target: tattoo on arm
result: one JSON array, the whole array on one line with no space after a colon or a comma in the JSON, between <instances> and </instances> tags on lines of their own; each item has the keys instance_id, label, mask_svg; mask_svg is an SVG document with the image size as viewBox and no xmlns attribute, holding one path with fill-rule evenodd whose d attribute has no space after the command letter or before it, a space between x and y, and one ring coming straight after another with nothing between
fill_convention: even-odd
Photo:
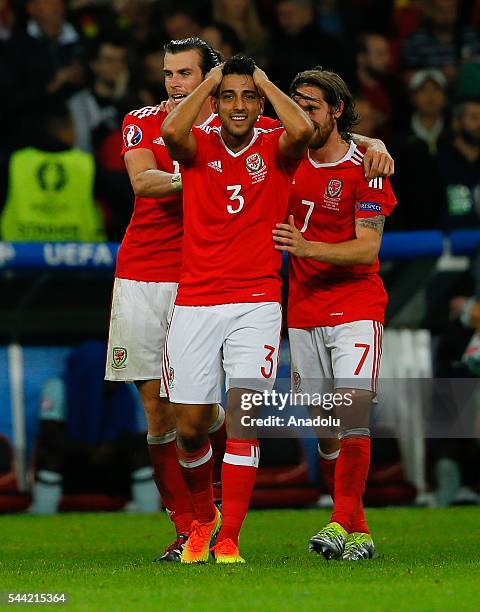
<instances>
[{"instance_id":1,"label":"tattoo on arm","mask_svg":"<svg viewBox=\"0 0 480 612\"><path fill-rule=\"evenodd\" d=\"M382 236L384 227L385 217L384 215L376 215L378 216L367 218L361 218L356 220L356 225L364 228L373 230L379 234L379 236Z\"/></svg>"}]
</instances>

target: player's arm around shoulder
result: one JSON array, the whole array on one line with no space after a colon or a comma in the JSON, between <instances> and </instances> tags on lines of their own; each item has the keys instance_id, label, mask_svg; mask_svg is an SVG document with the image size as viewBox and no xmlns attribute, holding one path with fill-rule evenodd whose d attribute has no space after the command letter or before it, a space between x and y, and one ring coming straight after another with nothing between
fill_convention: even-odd
<instances>
[{"instance_id":1,"label":"player's arm around shoulder","mask_svg":"<svg viewBox=\"0 0 480 612\"><path fill-rule=\"evenodd\" d=\"M314 128L312 123L309 118L299 106L295 103L272 82L268 78L264 71L256 67L253 76L254 81L259 93L267 98L271 103L280 121L283 125L285 130L282 134L279 140L279 150L283 156L294 159L298 159L302 158L306 151L314 132Z\"/></svg>"},{"instance_id":2,"label":"player's arm around shoulder","mask_svg":"<svg viewBox=\"0 0 480 612\"><path fill-rule=\"evenodd\" d=\"M150 149L142 148L125 152L124 160L134 194L139 197L162 198L172 195L182 190L182 186L181 175L166 172L158 169L155 157L153 153Z\"/></svg>"},{"instance_id":3,"label":"player's arm around shoulder","mask_svg":"<svg viewBox=\"0 0 480 612\"><path fill-rule=\"evenodd\" d=\"M372 138L357 134L352 134L352 138L356 145L364 149L363 165L366 179L373 179L379 177L391 177L394 173L395 167L394 160L383 141L379 139Z\"/></svg>"}]
</instances>

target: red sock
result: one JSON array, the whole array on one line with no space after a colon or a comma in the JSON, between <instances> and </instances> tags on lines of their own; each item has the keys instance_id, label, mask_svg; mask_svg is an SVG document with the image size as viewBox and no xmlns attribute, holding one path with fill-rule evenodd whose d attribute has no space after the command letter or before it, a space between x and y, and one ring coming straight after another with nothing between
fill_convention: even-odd
<instances>
[{"instance_id":1,"label":"red sock","mask_svg":"<svg viewBox=\"0 0 480 612\"><path fill-rule=\"evenodd\" d=\"M163 502L175 527L177 534L187 532L194 518L194 512L189 492L181 471L177 456L175 438L171 436L168 442L151 443L155 440L169 439L165 436L148 436L148 447L154 474L154 479Z\"/></svg>"},{"instance_id":2,"label":"red sock","mask_svg":"<svg viewBox=\"0 0 480 612\"><path fill-rule=\"evenodd\" d=\"M209 441L207 444L196 451L192 452L188 452L177 447L178 460L181 467L182 473L188 488L195 513L195 518L201 523L208 523L214 519L216 511L213 501L212 480L212 472L213 464L212 451Z\"/></svg>"},{"instance_id":3,"label":"red sock","mask_svg":"<svg viewBox=\"0 0 480 612\"><path fill-rule=\"evenodd\" d=\"M353 532L370 533L369 529L367 524L362 501L361 500L354 514L353 519L351 523L351 528L350 532L353 533Z\"/></svg>"},{"instance_id":4,"label":"red sock","mask_svg":"<svg viewBox=\"0 0 480 612\"><path fill-rule=\"evenodd\" d=\"M216 484L221 482L221 476L224 453L225 452L227 436L225 422L225 414L223 406L219 405L219 412L217 420L209 429L209 437L213 455L213 483Z\"/></svg>"},{"instance_id":5,"label":"red sock","mask_svg":"<svg viewBox=\"0 0 480 612\"><path fill-rule=\"evenodd\" d=\"M340 451L335 451L332 453L323 453L319 447L320 464L320 468L323 480L328 492L333 500L334 496L334 482L335 468L339 452Z\"/></svg>"},{"instance_id":6,"label":"red sock","mask_svg":"<svg viewBox=\"0 0 480 612\"><path fill-rule=\"evenodd\" d=\"M335 496L333 513L330 522L337 522L350 533L352 521L362 499L368 474L370 461L370 437L366 435L343 437L340 441L340 453L336 462L334 484Z\"/></svg>"},{"instance_id":7,"label":"red sock","mask_svg":"<svg viewBox=\"0 0 480 612\"><path fill-rule=\"evenodd\" d=\"M249 504L256 478L257 469L259 462L260 450L258 440L247 440L229 439L227 441L222 472L222 511L223 517L222 526L217 541L219 542L226 539L230 539L237 544L240 530L248 510Z\"/></svg>"}]
</instances>

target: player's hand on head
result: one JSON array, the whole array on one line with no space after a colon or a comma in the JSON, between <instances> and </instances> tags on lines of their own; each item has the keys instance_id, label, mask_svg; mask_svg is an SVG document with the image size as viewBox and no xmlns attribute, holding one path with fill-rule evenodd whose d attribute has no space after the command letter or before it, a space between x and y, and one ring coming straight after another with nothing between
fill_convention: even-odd
<instances>
[{"instance_id":1,"label":"player's hand on head","mask_svg":"<svg viewBox=\"0 0 480 612\"><path fill-rule=\"evenodd\" d=\"M269 79L266 73L261 69L257 66L256 65L253 75L253 79L256 86L260 93L261 94L263 95L263 86L267 81L268 83Z\"/></svg>"},{"instance_id":2,"label":"player's hand on head","mask_svg":"<svg viewBox=\"0 0 480 612\"><path fill-rule=\"evenodd\" d=\"M214 93L221 82L223 77L223 71L224 63L221 63L210 70L206 75L205 80L210 80L212 83L212 93Z\"/></svg>"},{"instance_id":3,"label":"player's hand on head","mask_svg":"<svg viewBox=\"0 0 480 612\"><path fill-rule=\"evenodd\" d=\"M379 177L388 177L394 174L394 162L385 145L381 140L375 140L373 144L368 147L364 155L363 163L364 163L365 178L368 180Z\"/></svg>"},{"instance_id":4,"label":"player's hand on head","mask_svg":"<svg viewBox=\"0 0 480 612\"><path fill-rule=\"evenodd\" d=\"M309 242L305 240L302 234L295 224L293 215L290 215L287 224L276 224L276 228L272 232L276 250L286 251L298 257L309 257Z\"/></svg>"}]
</instances>

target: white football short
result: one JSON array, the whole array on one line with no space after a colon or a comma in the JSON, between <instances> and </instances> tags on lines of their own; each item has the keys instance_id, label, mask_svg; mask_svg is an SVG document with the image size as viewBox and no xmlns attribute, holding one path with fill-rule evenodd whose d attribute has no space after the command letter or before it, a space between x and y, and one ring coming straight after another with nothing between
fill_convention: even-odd
<instances>
[{"instance_id":1,"label":"white football short","mask_svg":"<svg viewBox=\"0 0 480 612\"><path fill-rule=\"evenodd\" d=\"M272 390L277 372L282 316L280 304L275 302L257 303L238 303L195 307L175 305L165 346L164 365L164 383L168 388L170 400L175 403L196 404L220 403L224 378L226 389L244 388L262 392Z\"/></svg>"},{"instance_id":2,"label":"white football short","mask_svg":"<svg viewBox=\"0 0 480 612\"><path fill-rule=\"evenodd\" d=\"M177 282L147 282L115 278L112 299L105 379L112 381L127 381L125 382L162 379L162 357L168 325L177 291ZM167 396L161 384L161 396Z\"/></svg>"},{"instance_id":3,"label":"white football short","mask_svg":"<svg viewBox=\"0 0 480 612\"><path fill-rule=\"evenodd\" d=\"M352 388L369 390L376 393L382 350L383 324L367 319L353 322L330 326L301 329L297 328L289 328L289 335L291 358L292 386L295 391L306 393L319 393L319 387L325 388L323 382L327 379L334 382L334 388Z\"/></svg>"}]
</instances>

